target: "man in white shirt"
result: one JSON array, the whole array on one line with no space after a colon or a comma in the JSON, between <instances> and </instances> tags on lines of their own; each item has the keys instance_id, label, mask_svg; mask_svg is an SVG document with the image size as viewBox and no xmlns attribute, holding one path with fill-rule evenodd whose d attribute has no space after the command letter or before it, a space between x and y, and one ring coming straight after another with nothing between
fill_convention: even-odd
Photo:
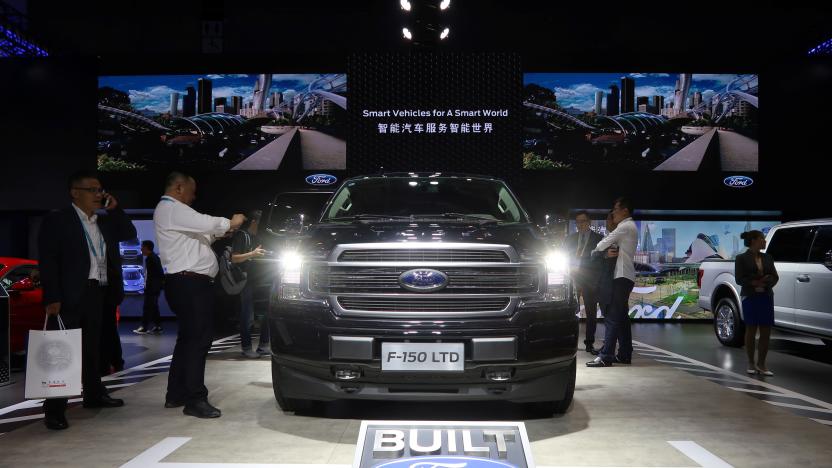
<instances>
[{"instance_id":1,"label":"man in white shirt","mask_svg":"<svg viewBox=\"0 0 832 468\"><path fill-rule=\"evenodd\" d=\"M230 219L201 214L190 207L196 197L196 182L192 177L175 172L167 177L165 194L157 205L154 214L155 233L163 266L167 274L165 279L166 297L171 308L178 318L178 335L170 368L165 408L184 407L183 414L204 418L214 418L222 416L220 410L209 404L207 399L208 391L204 384L204 372L206 359L213 337L213 279L218 272L218 264L211 245L215 239L239 228L246 218L241 214L236 214Z\"/></svg>"},{"instance_id":2,"label":"man in white shirt","mask_svg":"<svg viewBox=\"0 0 832 468\"><path fill-rule=\"evenodd\" d=\"M635 279L634 256L638 241L638 230L632 218L632 205L629 199L621 197L616 200L612 214L617 227L595 247L594 252L602 252L609 247L616 247L608 255L617 257L614 274L612 298L608 313L605 317L605 342L597 358L593 361L587 363L587 367L611 367L614 361L623 364L630 364L632 356L632 337L628 314L629 304L629 296L633 288ZM616 355L616 343L620 345Z\"/></svg>"}]
</instances>

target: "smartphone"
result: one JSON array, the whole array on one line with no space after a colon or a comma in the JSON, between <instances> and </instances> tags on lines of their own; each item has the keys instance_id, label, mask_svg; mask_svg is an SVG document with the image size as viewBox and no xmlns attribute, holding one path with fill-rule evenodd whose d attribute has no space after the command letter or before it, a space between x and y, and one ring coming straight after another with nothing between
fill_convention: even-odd
<instances>
[{"instance_id":1,"label":"smartphone","mask_svg":"<svg viewBox=\"0 0 832 468\"><path fill-rule=\"evenodd\" d=\"M108 195L104 195L103 206L105 209L109 206L110 202L110 196Z\"/></svg>"}]
</instances>

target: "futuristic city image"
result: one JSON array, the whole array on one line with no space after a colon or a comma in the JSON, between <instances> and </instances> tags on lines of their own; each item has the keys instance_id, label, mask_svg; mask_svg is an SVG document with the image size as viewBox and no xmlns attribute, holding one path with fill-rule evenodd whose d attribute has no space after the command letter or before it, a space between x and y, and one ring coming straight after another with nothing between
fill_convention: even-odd
<instances>
[{"instance_id":1,"label":"futuristic city image","mask_svg":"<svg viewBox=\"0 0 832 468\"><path fill-rule=\"evenodd\" d=\"M572 170L576 169L755 172L759 170L758 141L758 75L752 74L627 73L526 73L524 77L523 105L524 169Z\"/></svg>"},{"instance_id":2,"label":"futuristic city image","mask_svg":"<svg viewBox=\"0 0 832 468\"><path fill-rule=\"evenodd\" d=\"M102 171L122 171L177 168L188 170L275 170L280 169L337 170L346 168L346 101L347 79L345 74L209 74L201 75L99 76L98 103L98 168Z\"/></svg>"}]
</instances>

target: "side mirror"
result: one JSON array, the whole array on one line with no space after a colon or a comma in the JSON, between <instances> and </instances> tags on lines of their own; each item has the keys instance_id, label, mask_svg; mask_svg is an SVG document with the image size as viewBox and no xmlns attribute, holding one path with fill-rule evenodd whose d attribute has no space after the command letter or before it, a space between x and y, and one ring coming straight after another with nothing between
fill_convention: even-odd
<instances>
[{"instance_id":1,"label":"side mirror","mask_svg":"<svg viewBox=\"0 0 832 468\"><path fill-rule=\"evenodd\" d=\"M20 280L14 283L10 286L10 290L20 292L31 291L36 289L35 283L32 279L27 277Z\"/></svg>"}]
</instances>

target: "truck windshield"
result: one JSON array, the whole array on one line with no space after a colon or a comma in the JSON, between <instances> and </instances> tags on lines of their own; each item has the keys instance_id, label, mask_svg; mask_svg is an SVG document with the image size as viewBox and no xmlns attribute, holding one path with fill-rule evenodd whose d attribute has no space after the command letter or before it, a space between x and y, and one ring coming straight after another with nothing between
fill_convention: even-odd
<instances>
[{"instance_id":1,"label":"truck windshield","mask_svg":"<svg viewBox=\"0 0 832 468\"><path fill-rule=\"evenodd\" d=\"M382 220L386 218L391 220L436 218L445 220L460 219L467 221L478 220L485 222L511 223L528 222L526 215L514 197L502 181L460 177L385 177L362 179L347 182L335 195L332 202L323 215L321 222L346 222L364 219Z\"/></svg>"}]
</instances>

